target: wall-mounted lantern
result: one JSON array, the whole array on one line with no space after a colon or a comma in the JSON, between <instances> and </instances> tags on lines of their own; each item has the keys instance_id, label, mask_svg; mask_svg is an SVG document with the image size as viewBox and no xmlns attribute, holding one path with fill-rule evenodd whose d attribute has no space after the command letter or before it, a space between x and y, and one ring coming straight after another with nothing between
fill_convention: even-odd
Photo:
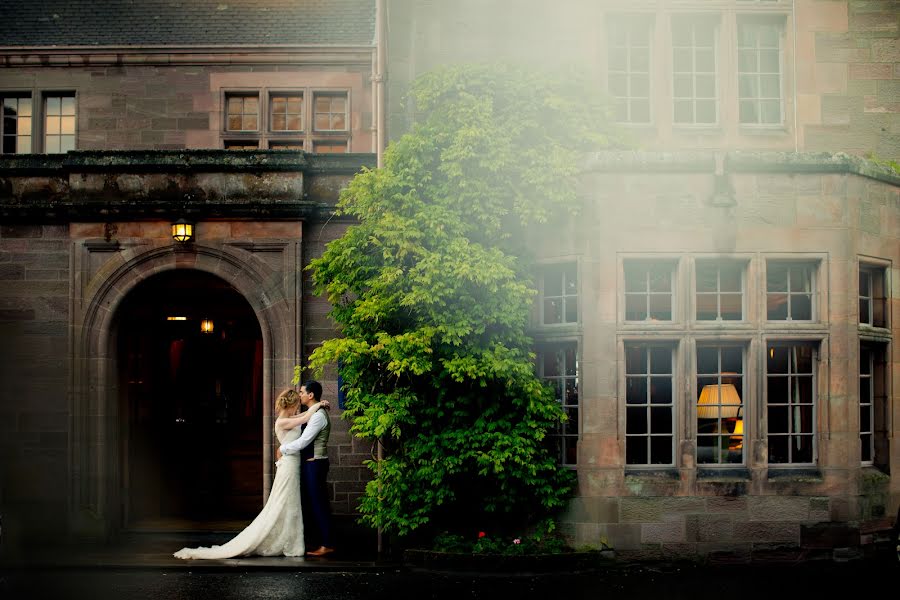
<instances>
[{"instance_id":1,"label":"wall-mounted lantern","mask_svg":"<svg viewBox=\"0 0 900 600\"><path fill-rule=\"evenodd\" d=\"M194 224L183 218L180 218L172 224L172 238L177 242L184 244L191 242L194 237Z\"/></svg>"}]
</instances>

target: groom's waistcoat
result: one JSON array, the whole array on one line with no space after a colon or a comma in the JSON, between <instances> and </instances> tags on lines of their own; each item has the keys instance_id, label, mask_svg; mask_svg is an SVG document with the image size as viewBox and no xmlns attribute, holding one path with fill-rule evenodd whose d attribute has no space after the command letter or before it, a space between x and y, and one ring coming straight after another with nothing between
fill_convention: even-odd
<instances>
[{"instance_id":1,"label":"groom's waistcoat","mask_svg":"<svg viewBox=\"0 0 900 600\"><path fill-rule=\"evenodd\" d=\"M316 458L327 458L327 445L330 433L330 418L327 410L321 410L318 412L325 417L325 426L318 432L311 445L313 448L313 456Z\"/></svg>"}]
</instances>

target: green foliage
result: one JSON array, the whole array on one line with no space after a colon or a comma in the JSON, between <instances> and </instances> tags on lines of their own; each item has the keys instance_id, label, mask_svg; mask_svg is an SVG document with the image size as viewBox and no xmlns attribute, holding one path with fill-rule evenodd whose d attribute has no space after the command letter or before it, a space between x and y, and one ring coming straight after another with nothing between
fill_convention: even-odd
<instances>
[{"instance_id":1,"label":"green foliage","mask_svg":"<svg viewBox=\"0 0 900 600\"><path fill-rule=\"evenodd\" d=\"M516 67L468 66L440 70L416 80L411 92L420 117L412 131L387 148L384 168L360 173L343 192L337 210L358 220L310 266L316 293L327 295L342 336L325 342L309 358L314 373L339 362L346 389L346 412L356 436L386 444L384 460L367 462L374 474L359 505L363 522L403 536L424 526L453 529L473 516L488 513L498 531L533 521L563 506L573 487L573 473L558 466L545 438L565 417L549 390L535 377L526 326L534 295L523 230L578 207L574 176L583 152L605 145L605 111L582 81L569 73L552 77Z\"/></svg>"},{"instance_id":2,"label":"green foliage","mask_svg":"<svg viewBox=\"0 0 900 600\"><path fill-rule=\"evenodd\" d=\"M556 554L573 551L564 538L555 528L555 522L551 519L544 519L532 526L506 532L484 531L472 531L465 534L446 532L437 535L432 544L432 550L440 552L503 555L510 556L544 554Z\"/></svg>"}]
</instances>

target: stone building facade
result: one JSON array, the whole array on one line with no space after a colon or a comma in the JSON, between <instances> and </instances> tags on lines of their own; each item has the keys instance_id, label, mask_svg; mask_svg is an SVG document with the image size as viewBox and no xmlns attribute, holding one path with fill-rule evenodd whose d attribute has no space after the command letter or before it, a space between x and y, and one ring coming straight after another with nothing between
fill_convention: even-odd
<instances>
[{"instance_id":1,"label":"stone building facade","mask_svg":"<svg viewBox=\"0 0 900 600\"><path fill-rule=\"evenodd\" d=\"M579 490L563 520L576 544L608 544L627 557L823 551L863 545L896 512L900 499L895 438L900 370L896 353L900 248L900 179L861 155L898 159L898 3L853 0L567 1L567 11L542 0L385 1L388 103L379 105L373 0L196 2L178 14L151 0L137 4L103 0L90 4L56 2L52 18L23 2L0 29L0 92L5 106L0 173L0 501L6 548L64 532L105 536L122 530L233 526L259 509L272 476L271 401L315 345L333 333L324 299L314 297L301 269L348 225L332 215L333 204L352 174L375 163L379 138L400 136L416 113L403 97L411 78L443 63L505 58L556 68L575 63L593 72L637 151L588 156L583 175L585 213L542 234L533 327L539 375L556 387L570 419L558 436L560 462L577 471ZM336 513L351 516L368 474L361 462L371 454L335 419L330 496ZM192 243L174 241L170 226L182 217L196 226ZM336 373L326 373L326 394L337 397ZM118 30L105 26L111 13L124 17Z\"/></svg>"},{"instance_id":2,"label":"stone building facade","mask_svg":"<svg viewBox=\"0 0 900 600\"><path fill-rule=\"evenodd\" d=\"M661 557L725 554L746 558L782 553L803 556L871 543L897 513L900 495L897 478L898 360L893 345L898 333L898 177L859 156L898 159L900 5L896 2L809 0L642 0L564 3L496 1L447 3L389 2L388 123L391 138L404 132L416 109L402 100L412 78L438 65L499 59L559 70L574 65L592 75L635 152L608 152L589 158L582 173L585 212L570 223L537 232L539 294L532 319L538 374L554 386L570 418L557 435L560 461L578 472L579 489L564 522L577 544L611 544L621 556Z\"/></svg>"},{"instance_id":3,"label":"stone building facade","mask_svg":"<svg viewBox=\"0 0 900 600\"><path fill-rule=\"evenodd\" d=\"M372 90L374 5L367 1L339 0L332 2L254 2L235 5L200 1L176 11L166 2L11 5L0 33L0 94L4 108L0 165L0 406L0 507L6 552L65 532L96 537L128 531L242 527L260 509L274 474L273 402L313 347L332 332L325 301L313 295L302 268L347 226L331 213L341 189L360 168L374 165L374 96ZM362 462L372 451L351 439L346 421L333 419L330 488L333 512L350 518L368 476ZM195 227L191 242L174 241L171 225L182 218ZM326 374L325 393L337 404L336 375ZM121 27L109 28L110 17L118 16Z\"/></svg>"}]
</instances>

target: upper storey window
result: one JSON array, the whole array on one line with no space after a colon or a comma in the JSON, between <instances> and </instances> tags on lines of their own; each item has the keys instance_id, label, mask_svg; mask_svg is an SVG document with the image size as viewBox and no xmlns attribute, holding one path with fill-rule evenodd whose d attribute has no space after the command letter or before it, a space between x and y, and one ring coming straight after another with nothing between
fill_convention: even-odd
<instances>
[{"instance_id":1,"label":"upper storey window","mask_svg":"<svg viewBox=\"0 0 900 600\"><path fill-rule=\"evenodd\" d=\"M859 324L877 327L887 327L886 318L886 294L885 269L879 266L860 263L859 268Z\"/></svg>"},{"instance_id":2,"label":"upper storey window","mask_svg":"<svg viewBox=\"0 0 900 600\"><path fill-rule=\"evenodd\" d=\"M44 153L64 153L75 149L75 128L76 122L75 99L74 95L68 94L53 94L44 96Z\"/></svg>"},{"instance_id":3,"label":"upper storey window","mask_svg":"<svg viewBox=\"0 0 900 600\"><path fill-rule=\"evenodd\" d=\"M317 93L315 96L315 103L314 126L317 131L327 132L334 131L342 132L347 130L347 98L346 94L340 93Z\"/></svg>"},{"instance_id":4,"label":"upper storey window","mask_svg":"<svg viewBox=\"0 0 900 600\"><path fill-rule=\"evenodd\" d=\"M610 24L608 31L608 91L614 99L616 120L625 123L651 123L651 75L650 71L651 59L651 22L643 19L615 19Z\"/></svg>"},{"instance_id":5,"label":"upper storey window","mask_svg":"<svg viewBox=\"0 0 900 600\"><path fill-rule=\"evenodd\" d=\"M578 319L578 291L577 264L573 262L546 265L543 269L542 286L542 314L541 323L545 325L576 323Z\"/></svg>"},{"instance_id":6,"label":"upper storey window","mask_svg":"<svg viewBox=\"0 0 900 600\"><path fill-rule=\"evenodd\" d=\"M712 125L718 122L718 110L715 47L715 23L709 19L682 18L674 19L672 24L673 78L673 119L676 124L701 125Z\"/></svg>"},{"instance_id":7,"label":"upper storey window","mask_svg":"<svg viewBox=\"0 0 900 600\"><path fill-rule=\"evenodd\" d=\"M12 96L10 97L2 97L3 117L0 123L0 134L2 134L2 146L0 153L5 154L26 154L32 152L32 100L30 96Z\"/></svg>"},{"instance_id":8,"label":"upper storey window","mask_svg":"<svg viewBox=\"0 0 900 600\"><path fill-rule=\"evenodd\" d=\"M696 319L700 321L733 320L738 321L744 319L743 312L743 265L735 262L698 261L696 272Z\"/></svg>"},{"instance_id":9,"label":"upper storey window","mask_svg":"<svg viewBox=\"0 0 900 600\"><path fill-rule=\"evenodd\" d=\"M230 95L227 99L227 121L226 130L231 132L248 131L259 131L259 99L257 94L253 95Z\"/></svg>"},{"instance_id":10,"label":"upper storey window","mask_svg":"<svg viewBox=\"0 0 900 600\"><path fill-rule=\"evenodd\" d=\"M813 312L815 297L814 277L815 271L815 265L768 261L767 266L766 280L767 320L810 321L814 319Z\"/></svg>"},{"instance_id":11,"label":"upper storey window","mask_svg":"<svg viewBox=\"0 0 900 600\"><path fill-rule=\"evenodd\" d=\"M271 116L270 123L271 130L274 132L298 132L303 130L303 98L302 94L297 93L293 94L274 94L270 96L270 112Z\"/></svg>"},{"instance_id":12,"label":"upper storey window","mask_svg":"<svg viewBox=\"0 0 900 600\"><path fill-rule=\"evenodd\" d=\"M738 73L739 113L740 123L746 125L781 125L785 119L783 114L781 25L773 21L748 20L738 23Z\"/></svg>"},{"instance_id":13,"label":"upper storey window","mask_svg":"<svg viewBox=\"0 0 900 600\"><path fill-rule=\"evenodd\" d=\"M671 321L673 317L673 265L669 263L658 263L642 261L626 261L624 267L625 289L625 320L630 321Z\"/></svg>"},{"instance_id":14,"label":"upper storey window","mask_svg":"<svg viewBox=\"0 0 900 600\"><path fill-rule=\"evenodd\" d=\"M259 90L224 92L224 130L222 140L225 149L255 149L306 150L319 153L346 153L350 147L349 112L349 93L345 91L318 91L307 89L279 90L263 88Z\"/></svg>"}]
</instances>

